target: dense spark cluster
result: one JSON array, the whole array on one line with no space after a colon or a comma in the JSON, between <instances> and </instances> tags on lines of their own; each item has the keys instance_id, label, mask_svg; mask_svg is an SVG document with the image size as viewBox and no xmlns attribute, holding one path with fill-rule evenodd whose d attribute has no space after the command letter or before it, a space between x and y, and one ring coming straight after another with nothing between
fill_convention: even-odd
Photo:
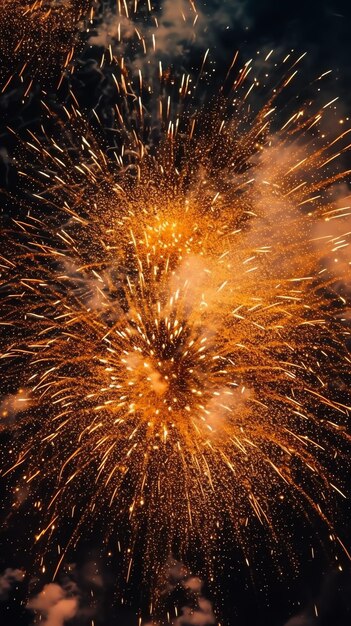
<instances>
[{"instance_id":1,"label":"dense spark cluster","mask_svg":"<svg viewBox=\"0 0 351 626\"><path fill-rule=\"evenodd\" d=\"M70 140L31 132L25 147L31 156L18 172L33 197L11 226L2 259L3 326L7 337L2 356L6 378L18 382L18 403L13 385L3 406L3 428L14 438L2 471L15 477L17 490L30 485L43 521L36 540L51 535L62 520L73 518L71 544L77 541L85 524L106 519L106 531L119 535L119 526L130 529L125 554L126 580L132 575L135 545L146 552L145 564L157 577L167 554L186 560L189 546L200 544L211 568L217 540L228 526L248 559L252 526L258 521L276 543L287 521L281 519L284 499L300 514L317 514L332 528L328 505L333 491L343 495L329 471L329 459L341 448L350 407L344 384L351 372L343 286L349 269L348 243L349 199L339 183L348 174L340 169L330 173L330 164L344 152L348 130L324 143L317 130L327 105L320 111L298 110L285 119L276 109L274 95L256 115L245 100L252 88L241 90L249 69L246 63L234 83L236 90L206 112L184 112L172 120L170 99L160 100L159 140L151 148L144 142L145 112L139 97L133 98L133 110L116 106L116 131L122 144L108 155L91 134L71 130ZM82 129L83 117L75 102L65 108L65 125Z\"/></svg>"},{"instance_id":2,"label":"dense spark cluster","mask_svg":"<svg viewBox=\"0 0 351 626\"><path fill-rule=\"evenodd\" d=\"M1 86L3 91L16 75L21 77L27 73L32 77L39 74L42 78L46 76L50 78L55 67L62 69L68 67L74 55L80 21L92 16L94 1L88 0L3 0L1 5L0 36Z\"/></svg>"}]
</instances>

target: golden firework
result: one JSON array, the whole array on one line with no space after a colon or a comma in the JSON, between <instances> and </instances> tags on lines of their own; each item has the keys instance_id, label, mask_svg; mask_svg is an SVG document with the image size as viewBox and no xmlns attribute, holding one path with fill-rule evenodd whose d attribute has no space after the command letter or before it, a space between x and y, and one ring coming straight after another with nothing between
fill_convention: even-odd
<instances>
[{"instance_id":1,"label":"golden firework","mask_svg":"<svg viewBox=\"0 0 351 626\"><path fill-rule=\"evenodd\" d=\"M55 137L43 139L32 133L26 145L37 161L19 171L32 193L32 208L15 221L19 229L3 257L5 298L2 321L10 339L1 357L12 379L15 373L30 402L17 420L6 420L4 427L17 435L5 473L14 472L19 485L29 484L38 495L35 506L43 512L38 539L53 532L62 519L73 517L72 543L78 539L84 525L108 514L106 530L129 538L125 551L126 580L133 574L134 545L142 546L153 577L157 576L168 553L186 561L189 546L200 544L211 572L218 538L228 526L250 562L250 526L258 521L274 542L285 529L280 512L284 499L299 513L317 514L332 528L329 503L333 490L344 495L328 470L329 458L341 447L350 406L343 384L350 373L350 358L346 343L348 335L343 290L349 267L349 198L339 183L349 173L329 167L344 151L349 130L324 142L317 129L324 110L290 112L287 120L275 107L276 94L256 115L247 103L248 90L238 99L249 64L245 65L235 82L236 92L213 105L211 112L178 113L172 120L169 99L159 103L164 130L157 146L150 148L142 141L145 112L137 96L133 115L122 116L122 106L116 108L116 128L122 138L112 161L90 134L82 135L82 116L74 103L64 111L75 133L75 153ZM43 483L49 484L50 499L44 495ZM290 83L294 65L281 87Z\"/></svg>"}]
</instances>

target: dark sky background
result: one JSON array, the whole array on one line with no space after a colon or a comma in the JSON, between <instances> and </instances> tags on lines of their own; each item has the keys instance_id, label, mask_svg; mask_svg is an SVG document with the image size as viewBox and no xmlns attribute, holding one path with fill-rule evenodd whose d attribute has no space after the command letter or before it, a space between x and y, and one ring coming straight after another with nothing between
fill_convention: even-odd
<instances>
[{"instance_id":1,"label":"dark sky background","mask_svg":"<svg viewBox=\"0 0 351 626\"><path fill-rule=\"evenodd\" d=\"M340 96L342 109L346 115L351 112L351 2L338 0L242 0L199 0L198 5L209 18L209 44L217 64L218 74L225 73L235 50L239 48L244 59L261 49L279 49L283 53L293 48L299 53L309 52L303 68L307 82L326 70L333 69L333 74L327 86L330 93ZM332 565L321 545L315 560L310 557L311 538L321 530L317 521L311 529L297 523L295 530L295 544L302 561L297 569L287 563L287 573L282 576L269 563L269 556L264 548L257 547L260 576L252 578L242 566L236 566L238 559L233 551L230 556L231 566L227 566L219 583L223 600L224 612L221 623L225 626L351 626L351 569L343 559L344 570L341 574ZM114 590L114 559L106 556L110 547L97 547L96 538L92 537L78 549L74 577L83 600L97 607L95 617L87 611L71 622L73 626L90 626L93 618L96 626L136 626L135 608L123 610L116 605ZM1 573L7 568L29 568L31 560L29 535L31 520L17 518L14 526L5 526L0 536L0 624L4 626L27 626L33 623L33 616L22 607L28 597L26 584L12 582L7 590ZM30 124L37 113L37 104L34 100L22 106L20 98L12 91L0 97L0 136L2 143L0 147L0 174L3 178L1 185L10 187L15 184L5 156L11 145L5 127L10 120L13 127ZM340 525L344 542L351 546L350 508L348 502L340 512ZM190 53L183 63L192 66L196 52ZM87 107L96 96L92 92L84 96ZM6 493L1 518L6 518L7 510ZM315 616L314 604L318 607L319 618ZM38 587L48 581L43 576ZM91 588L95 594L91 602ZM91 53L85 53L86 61ZM85 91L81 81L80 90Z\"/></svg>"}]
</instances>

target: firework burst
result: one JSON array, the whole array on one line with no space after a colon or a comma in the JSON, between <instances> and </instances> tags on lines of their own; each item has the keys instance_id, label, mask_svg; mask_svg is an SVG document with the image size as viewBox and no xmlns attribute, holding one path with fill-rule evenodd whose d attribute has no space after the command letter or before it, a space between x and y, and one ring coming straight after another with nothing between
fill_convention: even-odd
<instances>
[{"instance_id":1,"label":"firework burst","mask_svg":"<svg viewBox=\"0 0 351 626\"><path fill-rule=\"evenodd\" d=\"M330 165L344 150L348 131L323 143L318 127L323 111L297 110L286 119L275 108L276 95L255 115L247 102L247 63L234 81L235 91L215 104L208 113L184 110L172 119L170 99L160 97L158 115L159 140L149 149L144 130L151 127L139 97L134 96L132 107L116 106L116 131L120 141L109 156L87 130L75 102L64 110L72 130L68 139L31 134L25 146L32 156L19 172L32 198L16 221L18 234L11 233L2 261L4 301L2 323L8 335L1 359L11 379L18 378L22 412L4 406L3 429L15 435L3 472L15 476L16 489L30 485L42 521L36 540L53 535L64 519L73 519L71 543L76 543L85 525L106 517L106 532L119 536L119 526L130 529L124 551L126 580L133 575L135 545L143 549L155 581L168 554L186 561L191 545L200 545L212 577L213 555L224 528L232 528L233 541L241 544L247 563L251 557L252 525L260 524L276 547L288 523L282 518L286 500L298 515L317 515L332 529L331 493L344 494L329 472L330 458L344 447L349 401L342 387L351 370L346 342L348 332L342 312L347 302L340 291L346 265L335 263L336 254L347 260L349 206L339 196L336 184L348 174L341 170L330 171ZM295 65L280 86L289 85ZM346 224L341 236L333 224ZM178 93L187 93L182 79Z\"/></svg>"}]
</instances>

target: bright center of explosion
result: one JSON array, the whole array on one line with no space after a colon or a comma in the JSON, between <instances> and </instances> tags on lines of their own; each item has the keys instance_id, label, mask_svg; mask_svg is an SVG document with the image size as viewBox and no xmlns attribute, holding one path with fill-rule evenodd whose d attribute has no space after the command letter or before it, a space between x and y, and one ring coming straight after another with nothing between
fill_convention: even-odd
<instances>
[{"instance_id":1,"label":"bright center of explosion","mask_svg":"<svg viewBox=\"0 0 351 626\"><path fill-rule=\"evenodd\" d=\"M226 396L228 405L238 384L224 379L228 373L225 367L228 357L217 353L216 326L213 307L217 308L221 291L225 288L227 280L215 287L223 272L220 260L213 278L214 261L200 254L194 256L193 249L203 245L196 224L191 227L191 234L185 237L177 223L162 222L155 227L147 225L139 236L133 235L127 247L125 302L123 324L119 321L109 337L109 356L106 370L110 379L109 389L118 394L118 390L122 390L121 395L113 400L109 398L104 404L111 404L117 411L123 407L130 414L135 414L151 428L162 422L162 437L166 439L169 429L189 429L189 421L199 420L206 426L208 433L213 430L214 412L213 402L230 412L229 406L224 406L222 396ZM217 298L213 299L213 290L217 291ZM182 229L187 232L186 223Z\"/></svg>"}]
</instances>

